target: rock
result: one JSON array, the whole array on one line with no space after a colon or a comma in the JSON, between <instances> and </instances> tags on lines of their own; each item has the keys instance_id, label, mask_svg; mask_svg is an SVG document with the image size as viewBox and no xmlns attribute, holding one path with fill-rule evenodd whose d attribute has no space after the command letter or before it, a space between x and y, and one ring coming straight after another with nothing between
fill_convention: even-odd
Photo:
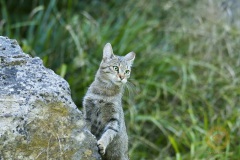
<instances>
[{"instance_id":1,"label":"rock","mask_svg":"<svg viewBox=\"0 0 240 160\"><path fill-rule=\"evenodd\" d=\"M71 99L69 85L64 79L57 75L51 70L44 67L40 58L32 58L23 52L18 44L16 40L11 40L5 37L0 37L0 160L22 160L46 159L59 160L78 160L82 159L86 160L90 159L92 160L100 158L96 144L96 139L90 132L85 129L84 124L83 116Z\"/></svg>"}]
</instances>

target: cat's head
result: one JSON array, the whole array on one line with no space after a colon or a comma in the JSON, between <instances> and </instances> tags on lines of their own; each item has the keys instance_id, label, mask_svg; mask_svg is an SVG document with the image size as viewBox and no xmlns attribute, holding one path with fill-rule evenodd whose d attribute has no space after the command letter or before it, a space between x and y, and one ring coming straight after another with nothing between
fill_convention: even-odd
<instances>
[{"instance_id":1,"label":"cat's head","mask_svg":"<svg viewBox=\"0 0 240 160\"><path fill-rule=\"evenodd\" d=\"M118 56L113 54L113 52L112 47L110 43L107 43L104 48L103 51L103 57L102 61L100 65L100 69L101 75L105 80L109 80L110 81L114 84L117 85L121 85L126 83L128 78L130 77L131 71L131 67L135 58L135 53L133 52L131 52L127 54L124 56Z\"/></svg>"}]
</instances>

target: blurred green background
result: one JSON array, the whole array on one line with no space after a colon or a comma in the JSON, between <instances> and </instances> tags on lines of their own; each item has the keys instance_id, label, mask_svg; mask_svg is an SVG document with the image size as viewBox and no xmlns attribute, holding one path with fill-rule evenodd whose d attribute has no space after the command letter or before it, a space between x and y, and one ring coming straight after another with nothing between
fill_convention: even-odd
<instances>
[{"instance_id":1,"label":"blurred green background","mask_svg":"<svg viewBox=\"0 0 240 160\"><path fill-rule=\"evenodd\" d=\"M101 60L103 47L107 42L111 42L115 54L123 55L131 51L137 53L130 81L129 88L126 92L123 100L130 147L129 152L131 160L169 160L173 159L182 160L238 160L240 156L240 86L240 22L239 15L240 3L236 0L145 0L133 0L129 1L119 0L84 0L75 1L71 0L35 0L31 1L25 0L0 0L0 35L7 36L12 39L17 39L24 52L34 56L38 56L42 58L45 66L52 69L67 80L71 87L73 99L77 106L82 110L82 99L88 87L93 80L96 71Z\"/></svg>"}]
</instances>

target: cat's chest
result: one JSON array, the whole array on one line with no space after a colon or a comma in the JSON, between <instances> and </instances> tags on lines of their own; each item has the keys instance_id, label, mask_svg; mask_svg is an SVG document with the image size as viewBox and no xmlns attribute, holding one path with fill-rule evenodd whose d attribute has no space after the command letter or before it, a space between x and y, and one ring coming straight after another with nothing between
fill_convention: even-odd
<instances>
[{"instance_id":1,"label":"cat's chest","mask_svg":"<svg viewBox=\"0 0 240 160\"><path fill-rule=\"evenodd\" d=\"M121 101L116 101L118 100L112 101L107 101L103 99L96 99L94 102L94 111L92 117L93 115L96 119L104 121L107 121L113 117L122 113L122 110Z\"/></svg>"},{"instance_id":2,"label":"cat's chest","mask_svg":"<svg viewBox=\"0 0 240 160\"><path fill-rule=\"evenodd\" d=\"M121 108L121 101L115 100L110 101L108 100L109 101L102 99L96 99L94 102L94 104L97 116L101 115L101 113L114 113L118 112L119 108Z\"/></svg>"}]
</instances>

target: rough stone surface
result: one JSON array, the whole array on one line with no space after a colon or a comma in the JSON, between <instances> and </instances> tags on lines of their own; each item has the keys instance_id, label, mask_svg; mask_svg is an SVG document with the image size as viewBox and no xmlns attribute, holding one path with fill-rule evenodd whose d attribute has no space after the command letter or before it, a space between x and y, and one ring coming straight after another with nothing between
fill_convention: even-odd
<instances>
[{"instance_id":1,"label":"rough stone surface","mask_svg":"<svg viewBox=\"0 0 240 160\"><path fill-rule=\"evenodd\" d=\"M96 145L96 139L89 131L85 130L83 118L81 111L78 110L71 98L70 93L69 85L64 79L57 75L51 70L44 67L40 58L32 58L28 55L22 52L22 51L16 40L11 40L6 37L0 37L0 160L23 160L47 159L58 160L100 159Z\"/></svg>"}]
</instances>

